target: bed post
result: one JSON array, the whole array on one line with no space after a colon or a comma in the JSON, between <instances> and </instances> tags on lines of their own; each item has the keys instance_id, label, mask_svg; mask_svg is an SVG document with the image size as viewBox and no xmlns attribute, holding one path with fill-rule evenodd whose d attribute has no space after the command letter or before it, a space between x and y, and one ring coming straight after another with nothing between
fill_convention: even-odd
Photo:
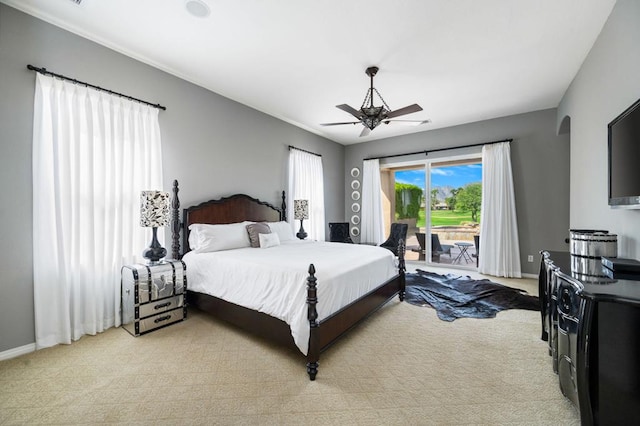
<instances>
[{"instance_id":1,"label":"bed post","mask_svg":"<svg viewBox=\"0 0 640 426\"><path fill-rule=\"evenodd\" d=\"M176 260L180 259L180 245L179 241L180 233L180 225L179 210L180 204L178 194L179 190L178 185L178 181L174 179L173 186L173 195L171 208L172 218L171 228L172 234L172 259Z\"/></svg>"},{"instance_id":2,"label":"bed post","mask_svg":"<svg viewBox=\"0 0 640 426\"><path fill-rule=\"evenodd\" d=\"M317 292L316 285L317 279L315 276L315 268L313 264L310 264L308 271L309 275L307 279L307 293L308 317L310 328L309 346L307 356L307 372L311 381L315 380L318 368L319 352L319 331L317 319L318 315L316 308L317 302Z\"/></svg>"},{"instance_id":3,"label":"bed post","mask_svg":"<svg viewBox=\"0 0 640 426\"><path fill-rule=\"evenodd\" d=\"M281 217L282 222L283 221L287 221L286 201L286 197L284 189L282 192Z\"/></svg>"},{"instance_id":4,"label":"bed post","mask_svg":"<svg viewBox=\"0 0 640 426\"><path fill-rule=\"evenodd\" d=\"M404 240L400 239L398 246L398 258L399 262L398 264L399 280L400 288L398 296L400 301L403 301L405 297L405 287L406 289L405 274L406 269L405 262L405 258L406 246Z\"/></svg>"}]
</instances>

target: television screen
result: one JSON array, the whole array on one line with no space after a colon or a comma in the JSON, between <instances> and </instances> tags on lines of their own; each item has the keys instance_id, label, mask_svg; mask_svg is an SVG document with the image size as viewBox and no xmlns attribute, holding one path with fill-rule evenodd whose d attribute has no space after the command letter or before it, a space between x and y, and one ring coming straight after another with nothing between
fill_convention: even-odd
<instances>
[{"instance_id":1,"label":"television screen","mask_svg":"<svg viewBox=\"0 0 640 426\"><path fill-rule=\"evenodd\" d=\"M609 189L609 206L623 206L640 208L640 100L639 100L608 124Z\"/></svg>"}]
</instances>

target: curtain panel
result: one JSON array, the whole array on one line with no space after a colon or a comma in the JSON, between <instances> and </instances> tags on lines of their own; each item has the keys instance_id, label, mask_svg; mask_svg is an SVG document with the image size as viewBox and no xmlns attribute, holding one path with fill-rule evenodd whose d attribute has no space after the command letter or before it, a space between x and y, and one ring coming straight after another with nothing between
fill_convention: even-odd
<instances>
[{"instance_id":1,"label":"curtain panel","mask_svg":"<svg viewBox=\"0 0 640 426\"><path fill-rule=\"evenodd\" d=\"M378 245L385 241L381 187L379 159L363 160L363 173L361 217L361 236L360 241L364 243Z\"/></svg>"},{"instance_id":2,"label":"curtain panel","mask_svg":"<svg viewBox=\"0 0 640 426\"><path fill-rule=\"evenodd\" d=\"M509 142L483 145L482 154L483 169L481 217L479 248L480 246L478 272L495 276L510 277L521 277L521 270L517 221Z\"/></svg>"},{"instance_id":3,"label":"curtain panel","mask_svg":"<svg viewBox=\"0 0 640 426\"><path fill-rule=\"evenodd\" d=\"M310 240L325 241L325 218L323 172L322 157L296 149L290 149L289 154L287 209L287 218L295 234L300 226L299 221L294 219L294 212L293 210L294 200L308 200L309 219L303 221L303 226Z\"/></svg>"},{"instance_id":4,"label":"curtain panel","mask_svg":"<svg viewBox=\"0 0 640 426\"><path fill-rule=\"evenodd\" d=\"M143 260L138 256L151 240L151 231L140 226L140 190L162 189L162 169L161 140L157 109L119 97L37 73L34 103L33 154L33 247L36 348L43 348L76 340L85 334L95 334L120 323L120 270L123 265Z\"/></svg>"}]
</instances>

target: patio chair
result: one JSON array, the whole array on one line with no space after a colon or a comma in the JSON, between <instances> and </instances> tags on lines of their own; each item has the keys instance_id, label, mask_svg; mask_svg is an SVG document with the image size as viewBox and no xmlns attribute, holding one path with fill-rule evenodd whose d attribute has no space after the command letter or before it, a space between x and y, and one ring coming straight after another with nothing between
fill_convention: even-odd
<instances>
[{"instance_id":1,"label":"patio chair","mask_svg":"<svg viewBox=\"0 0 640 426\"><path fill-rule=\"evenodd\" d=\"M440 242L438 234L432 233L431 236L432 248L431 246L432 256L432 261L439 261L441 255L446 254L451 258L451 249L454 247L451 245L446 245L448 244L442 245Z\"/></svg>"},{"instance_id":2,"label":"patio chair","mask_svg":"<svg viewBox=\"0 0 640 426\"><path fill-rule=\"evenodd\" d=\"M420 247L416 248L412 248L411 250L419 253L419 257L418 260L425 260L426 245L425 242L425 233L417 232L415 234Z\"/></svg>"},{"instance_id":3,"label":"patio chair","mask_svg":"<svg viewBox=\"0 0 640 426\"><path fill-rule=\"evenodd\" d=\"M480 266L479 265L479 235L474 235L473 238L474 236L475 253L471 253L473 254L471 256L476 258L476 267Z\"/></svg>"},{"instance_id":4,"label":"patio chair","mask_svg":"<svg viewBox=\"0 0 640 426\"><path fill-rule=\"evenodd\" d=\"M391 223L390 234L387 240L380 245L380 247L383 247L389 250L397 256L398 254L398 244L401 239L406 243L406 237L408 228L408 224L395 223Z\"/></svg>"},{"instance_id":5,"label":"patio chair","mask_svg":"<svg viewBox=\"0 0 640 426\"><path fill-rule=\"evenodd\" d=\"M353 242L349 234L349 222L341 222L339 223L329 223L330 237L330 242L353 243Z\"/></svg>"}]
</instances>

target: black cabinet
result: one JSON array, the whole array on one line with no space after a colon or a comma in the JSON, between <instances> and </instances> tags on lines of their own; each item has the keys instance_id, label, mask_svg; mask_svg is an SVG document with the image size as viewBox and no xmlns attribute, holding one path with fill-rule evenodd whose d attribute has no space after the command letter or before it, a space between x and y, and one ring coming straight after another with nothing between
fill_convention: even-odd
<instances>
[{"instance_id":1,"label":"black cabinet","mask_svg":"<svg viewBox=\"0 0 640 426\"><path fill-rule=\"evenodd\" d=\"M598 394L592 395L596 417L600 424L623 425L639 424L640 415L640 308L629 304L612 302L599 302L597 310L597 331L598 341L596 358L597 384L592 391Z\"/></svg>"},{"instance_id":2,"label":"black cabinet","mask_svg":"<svg viewBox=\"0 0 640 426\"><path fill-rule=\"evenodd\" d=\"M582 425L622 425L637 424L640 417L640 281L586 277L571 273L569 252L542 252L539 282L542 313L542 337L547 337L555 371L557 372L561 391L579 409Z\"/></svg>"}]
</instances>

